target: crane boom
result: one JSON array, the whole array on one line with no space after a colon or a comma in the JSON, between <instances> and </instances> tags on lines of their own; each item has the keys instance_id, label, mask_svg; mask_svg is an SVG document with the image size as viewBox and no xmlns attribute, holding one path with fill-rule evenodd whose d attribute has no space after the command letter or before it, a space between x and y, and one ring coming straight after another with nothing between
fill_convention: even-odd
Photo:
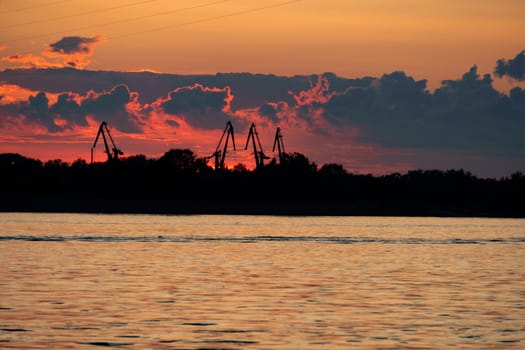
<instances>
[{"instance_id":1,"label":"crane boom","mask_svg":"<svg viewBox=\"0 0 525 350\"><path fill-rule=\"evenodd\" d=\"M101 135L104 143L105 151L108 158L108 162L113 160L117 160L119 155L123 155L124 154L116 145L110 133L107 123L104 120L100 125L95 140L91 149L91 164L94 160L94 150ZM111 151L108 142L108 137L112 147ZM107 133L107 138L106 136Z\"/></svg>"},{"instance_id":2,"label":"crane boom","mask_svg":"<svg viewBox=\"0 0 525 350\"><path fill-rule=\"evenodd\" d=\"M275 151L276 146L278 151L279 160L282 164L285 154L285 150L283 141L283 137L280 130L279 126L276 131L272 152L276 152Z\"/></svg>"},{"instance_id":3,"label":"crane boom","mask_svg":"<svg viewBox=\"0 0 525 350\"><path fill-rule=\"evenodd\" d=\"M233 127L232 122L228 121L224 130L218 143L215 151L209 158L215 158L215 170L220 170L224 169L224 164L230 138L232 142L233 150L236 150ZM225 141L221 151L221 146L223 142L224 139Z\"/></svg>"},{"instance_id":4,"label":"crane boom","mask_svg":"<svg viewBox=\"0 0 525 350\"><path fill-rule=\"evenodd\" d=\"M245 147L245 150L247 150L250 139L252 140L252 144L255 161L256 165L256 169L260 169L264 167L264 159L270 159L264 153L258 135L255 124L253 122L249 130L248 136Z\"/></svg>"}]
</instances>

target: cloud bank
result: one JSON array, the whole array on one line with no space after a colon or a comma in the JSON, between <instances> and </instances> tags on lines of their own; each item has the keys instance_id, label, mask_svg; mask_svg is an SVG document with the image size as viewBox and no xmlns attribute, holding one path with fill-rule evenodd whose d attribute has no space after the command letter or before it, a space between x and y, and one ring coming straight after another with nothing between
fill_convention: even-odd
<instances>
[{"instance_id":1,"label":"cloud bank","mask_svg":"<svg viewBox=\"0 0 525 350\"><path fill-rule=\"evenodd\" d=\"M509 96L496 91L492 86L492 81L489 75L480 76L477 71L477 67L473 66L461 79L443 81L441 86L433 93L428 92L425 80L417 81L402 72L386 73L378 82L378 86L369 86L364 88L352 89L343 94L335 96L324 105L325 117L338 125L345 126L352 125L360 130L359 138L363 141L375 143L390 147L466 150L482 152L514 152L523 154L525 150L521 135L525 128L525 106L523 102L523 90L515 88Z\"/></svg>"},{"instance_id":2,"label":"cloud bank","mask_svg":"<svg viewBox=\"0 0 525 350\"><path fill-rule=\"evenodd\" d=\"M175 147L195 149L202 156L211 154L226 122L231 119L236 129L238 146L242 144L249 125L255 121L266 151L270 150L275 128L280 127L285 136L288 151L304 153L320 163L342 163L349 169L363 169L374 172L422 167L455 167L459 164L470 169L474 166L490 174L490 167L522 169L525 165L525 90L515 86L508 95L493 88L491 74L479 74L477 66L473 66L457 79L445 80L434 92L428 91L426 80L417 80L401 71L389 73L382 76L347 79L330 73L308 76L281 77L245 74L220 74L213 76L179 76L149 73L91 72L69 69L24 70L0 72L0 81L5 81L0 90L0 138L15 142L18 137L33 141L81 138L85 144L94 136L99 123L104 120L114 129L116 137L125 140L129 148L135 146L139 153L161 153ZM80 46L91 43L64 41L56 46L67 54L85 50ZM85 90L95 82L108 88ZM249 154L239 155L235 161L247 161ZM40 91L30 90L37 81ZM49 80L49 89L41 85ZM67 77L53 80L49 76Z\"/></svg>"}]
</instances>

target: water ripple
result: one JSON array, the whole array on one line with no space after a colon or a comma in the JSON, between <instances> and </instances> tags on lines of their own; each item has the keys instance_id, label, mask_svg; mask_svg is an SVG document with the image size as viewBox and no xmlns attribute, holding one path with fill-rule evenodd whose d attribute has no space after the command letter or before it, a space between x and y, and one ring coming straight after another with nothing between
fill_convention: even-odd
<instances>
[{"instance_id":1,"label":"water ripple","mask_svg":"<svg viewBox=\"0 0 525 350\"><path fill-rule=\"evenodd\" d=\"M96 341L92 342L80 342L77 344L85 345L89 345L101 347L123 347L133 345L133 343L129 343L111 342L99 341Z\"/></svg>"},{"instance_id":2,"label":"water ripple","mask_svg":"<svg viewBox=\"0 0 525 350\"><path fill-rule=\"evenodd\" d=\"M0 241L18 241L69 242L73 241L84 242L153 242L180 243L203 242L231 242L235 243L239 242L244 243L269 242L303 242L324 243L347 244L361 244L365 243L370 244L485 244L496 243L500 244L511 243L525 243L525 237L494 238L472 239L448 238L443 239L425 238L403 238L365 237L335 236L267 236L269 235L259 236L225 237L203 236L143 236L139 237L133 236L62 236L60 235L52 236L15 235L17 236L0 236Z\"/></svg>"}]
</instances>

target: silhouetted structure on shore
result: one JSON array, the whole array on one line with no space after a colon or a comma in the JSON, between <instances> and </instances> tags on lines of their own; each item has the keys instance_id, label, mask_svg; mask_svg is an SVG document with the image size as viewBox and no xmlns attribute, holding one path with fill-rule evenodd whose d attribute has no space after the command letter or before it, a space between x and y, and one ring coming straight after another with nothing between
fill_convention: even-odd
<instances>
[{"instance_id":1,"label":"silhouetted structure on shore","mask_svg":"<svg viewBox=\"0 0 525 350\"><path fill-rule=\"evenodd\" d=\"M116 145L112 137L106 122L104 120L100 125L95 140L91 149L91 163L95 162L94 161L94 150L101 135L104 143L105 151L108 157L107 162L118 160L118 156L124 154ZM108 142L108 138L111 143L111 151Z\"/></svg>"},{"instance_id":2,"label":"silhouetted structure on shore","mask_svg":"<svg viewBox=\"0 0 525 350\"><path fill-rule=\"evenodd\" d=\"M62 211L180 213L226 213L328 215L412 215L525 217L525 176L518 172L500 179L477 178L465 170L415 170L402 174L396 173L380 176L350 174L340 164L326 164L319 168L300 153L284 154L280 164L274 158L262 168L250 172L246 168L224 169L218 172L206 164L206 159L198 157L189 149L173 149L156 160L140 155L123 158L113 162L89 164L80 159L70 164L57 160L45 162L24 157L18 154L0 154L0 170L3 180L0 184L0 211ZM106 184L112 184L109 190Z\"/></svg>"},{"instance_id":3,"label":"silhouetted structure on shore","mask_svg":"<svg viewBox=\"0 0 525 350\"><path fill-rule=\"evenodd\" d=\"M278 156L280 163L283 163L283 158L285 154L285 149L282 135L279 127L276 129L276 133L274 138L274 142L272 150L272 152L275 152L276 146L278 151Z\"/></svg>"},{"instance_id":4,"label":"silhouetted structure on shore","mask_svg":"<svg viewBox=\"0 0 525 350\"><path fill-rule=\"evenodd\" d=\"M248 136L246 141L245 150L247 150L249 145L250 140L252 141L253 153L255 161L256 166L256 170L261 170L264 166L264 159L270 159L270 157L266 156L263 151L261 143L254 123L252 123L249 130Z\"/></svg>"},{"instance_id":5,"label":"silhouetted structure on shore","mask_svg":"<svg viewBox=\"0 0 525 350\"><path fill-rule=\"evenodd\" d=\"M215 170L221 170L225 169L225 159L228 148L229 141L231 137L232 146L234 151L236 150L235 142L233 124L229 121L228 121L224 130L218 143L215 152L207 159L214 158L214 164Z\"/></svg>"}]
</instances>

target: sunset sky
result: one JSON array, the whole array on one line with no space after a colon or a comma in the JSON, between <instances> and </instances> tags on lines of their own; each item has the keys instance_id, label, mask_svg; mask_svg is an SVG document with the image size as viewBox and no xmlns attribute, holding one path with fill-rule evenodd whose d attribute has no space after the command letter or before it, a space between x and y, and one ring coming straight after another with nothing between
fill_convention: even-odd
<instances>
[{"instance_id":1,"label":"sunset sky","mask_svg":"<svg viewBox=\"0 0 525 350\"><path fill-rule=\"evenodd\" d=\"M266 151L270 154L275 128L281 126L288 150L303 153L319 164L330 162L342 163L349 171L382 173L420 168L464 168L482 176L502 176L518 170L525 171L525 144L519 140L520 133L525 140L523 77L494 73L498 59L513 60L525 49L525 2L521 0L397 0L325 0L281 1L230 0L226 1L116 0L0 1L0 71L19 68L71 68L90 71L135 72L148 71L163 74L196 75L236 72L272 74L291 78L280 87L284 93L269 100L249 95L238 80L215 80L209 85L197 80L184 86L180 81L164 89L107 78L107 85L75 86L76 77L58 87L51 76L28 82L6 74L0 75L0 152L15 152L44 160L59 158L69 161L89 157L89 148L101 120L107 120L118 143L127 155L139 153L154 157L172 148L190 148L202 156L211 154L227 119L239 127L238 146L243 148L249 123L256 122ZM366 89L387 89L389 81L404 77L380 78L395 71L402 71L419 96L396 97L396 103L389 103L395 116L412 127L388 127L386 112L375 112L374 121L355 119L358 87L348 80L336 88L336 78L315 76L327 72L347 79L373 77ZM467 81L470 77L479 82L480 91L494 90L509 98L493 104L509 106L493 112L492 107L467 110L465 122L457 123L457 114L463 107L440 109L441 94L436 92L444 81ZM122 109L96 107L117 93L126 100ZM428 103L424 109L401 112L401 100L411 98L414 103ZM74 118L59 108L65 100L78 104ZM466 124L478 124L477 120L469 118L479 112L483 115L479 130L472 131ZM191 105L191 113L183 108L191 94L193 103L211 103L203 106ZM249 154L238 152L232 161L249 161ZM313 76L309 81L291 80L294 75ZM456 92L455 84L449 84L448 95ZM482 82L487 73L491 79L483 89ZM443 118L451 117L451 132ZM475 101L487 100L481 92ZM198 96L211 96L215 99L194 99ZM36 108L39 100L47 110ZM432 145L427 139L437 136ZM426 79L426 86L416 83ZM97 160L105 159L101 152Z\"/></svg>"}]
</instances>

